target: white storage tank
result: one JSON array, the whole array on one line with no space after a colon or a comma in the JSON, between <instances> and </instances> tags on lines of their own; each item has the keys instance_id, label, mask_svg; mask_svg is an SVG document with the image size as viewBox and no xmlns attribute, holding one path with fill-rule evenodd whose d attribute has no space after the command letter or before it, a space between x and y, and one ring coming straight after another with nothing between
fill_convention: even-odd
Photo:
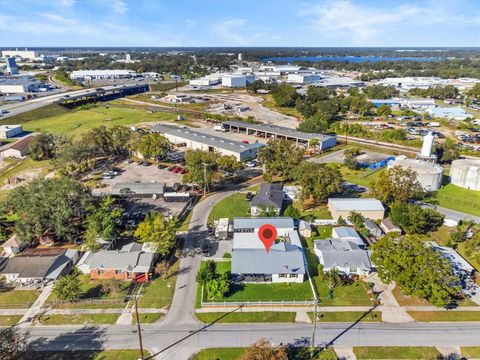
<instances>
[{"instance_id":1,"label":"white storage tank","mask_svg":"<svg viewBox=\"0 0 480 360\"><path fill-rule=\"evenodd\" d=\"M421 160L409 159L399 159L388 162L387 166L388 170L395 166L399 166L403 168L411 169L416 173L418 182L420 183L425 191L435 191L439 189L442 185L443 173L443 167L437 164Z\"/></svg>"},{"instance_id":2,"label":"white storage tank","mask_svg":"<svg viewBox=\"0 0 480 360\"><path fill-rule=\"evenodd\" d=\"M432 155L432 151L434 143L434 137L432 133L430 132L424 137L421 152L422 157L428 158L429 157Z\"/></svg>"},{"instance_id":3,"label":"white storage tank","mask_svg":"<svg viewBox=\"0 0 480 360\"><path fill-rule=\"evenodd\" d=\"M480 191L480 160L470 159L459 159L453 161L452 164L450 174L452 184L462 187L467 189Z\"/></svg>"}]
</instances>

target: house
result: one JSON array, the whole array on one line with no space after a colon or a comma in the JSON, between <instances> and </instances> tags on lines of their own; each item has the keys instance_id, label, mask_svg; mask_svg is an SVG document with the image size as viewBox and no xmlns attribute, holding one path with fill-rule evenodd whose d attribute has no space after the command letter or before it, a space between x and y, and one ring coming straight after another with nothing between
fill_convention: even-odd
<instances>
[{"instance_id":1,"label":"house","mask_svg":"<svg viewBox=\"0 0 480 360\"><path fill-rule=\"evenodd\" d=\"M351 240L338 238L331 238L327 239L314 241L314 251L323 267L324 272L325 272L335 269L349 275L353 275L353 274L365 276L372 270L372 265L368 251L362 248Z\"/></svg>"},{"instance_id":2,"label":"house","mask_svg":"<svg viewBox=\"0 0 480 360\"><path fill-rule=\"evenodd\" d=\"M260 186L260 188L258 192L252 199L250 203L250 211L252 216L258 216L261 212L261 211L266 209L273 210L278 216L282 210L284 199L283 184L274 183L276 184L269 183L265 183Z\"/></svg>"},{"instance_id":3,"label":"house","mask_svg":"<svg viewBox=\"0 0 480 360\"><path fill-rule=\"evenodd\" d=\"M289 218L279 218L238 218L234 219L234 227L232 253L232 267L231 271L238 281L253 282L302 282L305 280L306 268L306 263L300 238L298 233L295 229L293 219ZM268 252L266 250L258 235L258 229L265 224L270 224L276 227L277 231L277 239Z\"/></svg>"},{"instance_id":4,"label":"house","mask_svg":"<svg viewBox=\"0 0 480 360\"><path fill-rule=\"evenodd\" d=\"M26 245L27 244L23 244L17 236L16 234L13 234L6 242L2 244L4 251L8 254L14 255L19 253Z\"/></svg>"},{"instance_id":5,"label":"house","mask_svg":"<svg viewBox=\"0 0 480 360\"><path fill-rule=\"evenodd\" d=\"M383 234L383 232L378 226L375 222L370 219L366 219L364 222L364 225L365 227L368 231L370 235L371 236L377 238L381 237Z\"/></svg>"},{"instance_id":6,"label":"house","mask_svg":"<svg viewBox=\"0 0 480 360\"><path fill-rule=\"evenodd\" d=\"M9 148L5 150L1 153L3 158L14 157L16 158L20 158L26 156L29 152L29 146L30 142L36 137L33 135L29 135L19 140L12 144Z\"/></svg>"},{"instance_id":7,"label":"house","mask_svg":"<svg viewBox=\"0 0 480 360\"><path fill-rule=\"evenodd\" d=\"M78 263L77 267L83 274L89 274L92 279L108 279L131 280L142 282L149 281L154 263L157 257L157 253L145 252L140 244L133 243L125 246L120 250L103 250L96 252L87 251Z\"/></svg>"},{"instance_id":8,"label":"house","mask_svg":"<svg viewBox=\"0 0 480 360\"><path fill-rule=\"evenodd\" d=\"M233 224L233 233L258 233L259 228L263 225L268 224L272 225L276 228L278 237L286 236L289 232L294 231L295 227L293 219L289 217L265 217L249 218L239 217L234 219Z\"/></svg>"},{"instance_id":9,"label":"house","mask_svg":"<svg viewBox=\"0 0 480 360\"><path fill-rule=\"evenodd\" d=\"M356 212L360 214L365 218L376 220L380 220L384 218L385 208L379 200L372 198L328 198L328 207L333 219L337 220L341 217L347 220L351 212Z\"/></svg>"},{"instance_id":10,"label":"house","mask_svg":"<svg viewBox=\"0 0 480 360\"><path fill-rule=\"evenodd\" d=\"M386 234L394 232L401 234L402 232L401 228L397 226L388 218L385 218L387 219L383 219L380 223L380 226L381 228L384 232Z\"/></svg>"},{"instance_id":11,"label":"house","mask_svg":"<svg viewBox=\"0 0 480 360\"><path fill-rule=\"evenodd\" d=\"M360 247L363 248L365 247L365 243L363 241L361 237L354 228L350 227L343 226L339 227L336 227L332 229L332 238L337 239L342 239L350 241L354 243Z\"/></svg>"},{"instance_id":12,"label":"house","mask_svg":"<svg viewBox=\"0 0 480 360\"><path fill-rule=\"evenodd\" d=\"M2 273L6 278L9 283L18 283L22 285L29 285L45 283L56 280L59 276L67 274L73 269L73 266L78 259L78 251L73 249L55 248L47 249L28 249L21 254L13 257L9 259L7 264Z\"/></svg>"}]
</instances>

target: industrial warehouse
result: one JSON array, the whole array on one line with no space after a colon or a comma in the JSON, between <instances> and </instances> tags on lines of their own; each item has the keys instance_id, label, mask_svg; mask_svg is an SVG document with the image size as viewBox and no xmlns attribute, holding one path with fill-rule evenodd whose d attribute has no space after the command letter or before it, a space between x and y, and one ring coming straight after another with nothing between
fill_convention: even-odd
<instances>
[{"instance_id":1,"label":"industrial warehouse","mask_svg":"<svg viewBox=\"0 0 480 360\"><path fill-rule=\"evenodd\" d=\"M255 124L237 121L223 121L223 126L227 131L240 133L244 133L248 135L255 135L266 139L270 138L277 139L285 139L290 141L294 141L297 145L301 145L308 147L310 142L314 139L318 139L318 144L316 145L321 151L335 146L337 141L336 135L329 135L314 133L308 133L302 132L279 126L260 124Z\"/></svg>"},{"instance_id":2,"label":"industrial warehouse","mask_svg":"<svg viewBox=\"0 0 480 360\"><path fill-rule=\"evenodd\" d=\"M237 160L242 161L253 159L257 157L258 150L263 144L256 143L250 144L199 132L194 130L167 125L154 125L151 129L155 132L161 133L163 135L170 141L178 146L185 146L191 149L198 149L206 151L215 151L223 155L233 155Z\"/></svg>"}]
</instances>

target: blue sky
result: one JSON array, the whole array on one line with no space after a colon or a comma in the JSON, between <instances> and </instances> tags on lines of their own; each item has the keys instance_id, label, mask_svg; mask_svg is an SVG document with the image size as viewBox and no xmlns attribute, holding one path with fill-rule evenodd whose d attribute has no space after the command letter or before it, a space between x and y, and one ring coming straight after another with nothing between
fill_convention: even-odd
<instances>
[{"instance_id":1,"label":"blue sky","mask_svg":"<svg viewBox=\"0 0 480 360\"><path fill-rule=\"evenodd\" d=\"M387 0L369 1L341 0L319 1L284 0L80 0L0 0L0 46L50 46L292 46L407 46L480 46L480 0L459 0L403 1Z\"/></svg>"}]
</instances>

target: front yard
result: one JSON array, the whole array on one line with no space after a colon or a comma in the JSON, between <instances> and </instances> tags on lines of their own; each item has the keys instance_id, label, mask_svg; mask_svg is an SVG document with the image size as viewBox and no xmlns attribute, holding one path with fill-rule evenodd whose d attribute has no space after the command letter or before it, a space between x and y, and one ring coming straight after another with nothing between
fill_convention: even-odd
<instances>
[{"instance_id":1,"label":"front yard","mask_svg":"<svg viewBox=\"0 0 480 360\"><path fill-rule=\"evenodd\" d=\"M227 313L222 312L208 313L195 313L196 317L203 323L210 323L214 322L223 323L278 323L276 322L285 323L291 323L295 322L296 312L243 312L239 311Z\"/></svg>"},{"instance_id":2,"label":"front yard","mask_svg":"<svg viewBox=\"0 0 480 360\"><path fill-rule=\"evenodd\" d=\"M80 274L76 276L80 279L81 295L80 293L79 302L67 303L54 303L58 301L57 297L52 293L46 301L44 306L47 307L53 304L53 308L90 309L115 308L121 308L125 306L123 300L128 293L128 290L130 286L130 282L123 282L116 292L107 292L103 285L109 280L91 280L88 275ZM94 302L99 299L98 303Z\"/></svg>"},{"instance_id":3,"label":"front yard","mask_svg":"<svg viewBox=\"0 0 480 360\"><path fill-rule=\"evenodd\" d=\"M434 347L375 347L354 347L353 350L358 360L394 359L418 359L416 360L423 359L428 360L432 359L436 359L440 354L438 350Z\"/></svg>"},{"instance_id":4,"label":"front yard","mask_svg":"<svg viewBox=\"0 0 480 360\"><path fill-rule=\"evenodd\" d=\"M28 351L19 356L17 360L42 360L46 359L53 360L137 360L139 357L139 350L133 349L126 350L98 350L94 351L88 350L82 350L70 351L66 350L62 351ZM150 355L149 351L144 351L144 356Z\"/></svg>"},{"instance_id":5,"label":"front yard","mask_svg":"<svg viewBox=\"0 0 480 360\"><path fill-rule=\"evenodd\" d=\"M0 291L0 309L20 309L29 308L33 304L40 294L42 292L39 290L9 290L7 291Z\"/></svg>"},{"instance_id":6,"label":"front yard","mask_svg":"<svg viewBox=\"0 0 480 360\"><path fill-rule=\"evenodd\" d=\"M366 322L381 322L381 311L373 311L365 316L365 312L354 311L344 311L340 312L317 312L317 322L347 322L352 323L357 321ZM313 322L314 317L314 313L312 312L307 313Z\"/></svg>"},{"instance_id":7,"label":"front yard","mask_svg":"<svg viewBox=\"0 0 480 360\"><path fill-rule=\"evenodd\" d=\"M90 325L107 324L111 325L115 324L120 315L121 314L71 314L67 315L51 314L44 315L38 316L33 320L34 324L49 325L63 325L67 324L72 325Z\"/></svg>"},{"instance_id":8,"label":"front yard","mask_svg":"<svg viewBox=\"0 0 480 360\"><path fill-rule=\"evenodd\" d=\"M448 322L452 321L467 322L471 321L476 322L480 321L480 311L458 311L451 310L447 311L408 311L408 313L411 317L417 321L422 322Z\"/></svg>"}]
</instances>

